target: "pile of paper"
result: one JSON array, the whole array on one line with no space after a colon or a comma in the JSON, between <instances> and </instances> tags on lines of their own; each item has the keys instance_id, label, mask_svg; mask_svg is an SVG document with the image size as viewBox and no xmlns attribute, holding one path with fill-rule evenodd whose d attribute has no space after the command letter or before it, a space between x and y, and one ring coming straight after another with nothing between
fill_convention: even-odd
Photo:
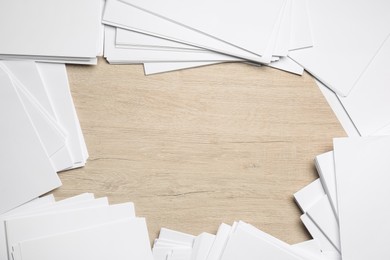
<instances>
[{"instance_id":1,"label":"pile of paper","mask_svg":"<svg viewBox=\"0 0 390 260\"><path fill-rule=\"evenodd\" d=\"M0 131L0 156L1 160L0 169L0 214L40 196L60 186L61 184L56 172L58 172L84 166L88 156L87 150L70 92L66 69L64 64L36 63L32 61L0 61L0 120L2 124Z\"/></svg>"},{"instance_id":2,"label":"pile of paper","mask_svg":"<svg viewBox=\"0 0 390 260\"><path fill-rule=\"evenodd\" d=\"M145 218L136 217L133 203L128 203L109 205L106 198L95 199L93 194L87 193L56 202L51 195L34 200L0 216L0 260L47 260L92 259L96 260L119 259L132 259L153 260Z\"/></svg>"},{"instance_id":3,"label":"pile of paper","mask_svg":"<svg viewBox=\"0 0 390 260\"><path fill-rule=\"evenodd\" d=\"M332 260L339 259L338 256L330 252L321 251L320 246L316 240L310 240L294 245L290 245L269 235L249 224L241 221L235 222L232 226L225 224L221 224L216 235L205 233L195 236L163 228L160 233L159 238L155 240L153 248L154 260L231 260L244 259L248 260L269 259L298 260Z\"/></svg>"},{"instance_id":4,"label":"pile of paper","mask_svg":"<svg viewBox=\"0 0 390 260\"><path fill-rule=\"evenodd\" d=\"M150 74L223 62L246 62L258 64L264 64L291 72L301 74L304 69L291 60L287 56L291 50L306 48L313 46L308 15L305 0L245 0L244 2L216 0L212 1L193 1L171 0L166 1L144 0L107 0L103 16L103 23L107 25L105 31L105 56L110 63L119 64L143 63L145 67L145 73Z\"/></svg>"},{"instance_id":5,"label":"pile of paper","mask_svg":"<svg viewBox=\"0 0 390 260\"><path fill-rule=\"evenodd\" d=\"M320 178L298 192L294 196L303 213L301 219L313 238L318 240L322 250L337 252L343 260L390 259L390 253L386 244L390 228L390 207L388 201L390 194L389 186L390 182L390 136L374 136L372 137L363 137L341 138L334 139L334 151L317 156L315 161Z\"/></svg>"},{"instance_id":6,"label":"pile of paper","mask_svg":"<svg viewBox=\"0 0 390 260\"><path fill-rule=\"evenodd\" d=\"M101 24L101 16L104 0L56 0L58 1L44 0L28 1L24 0L0 1L0 34L2 39L0 43L0 59L25 59L54 62L67 63L90 64L96 64L97 60L96 57L102 55L103 45L103 28Z\"/></svg>"},{"instance_id":7,"label":"pile of paper","mask_svg":"<svg viewBox=\"0 0 390 260\"><path fill-rule=\"evenodd\" d=\"M299 49L289 53L289 57L301 65L316 78L319 86L349 136L363 136L383 134L390 134L390 89L388 85L390 78L387 68L390 64L389 58L390 52L390 26L390 17L387 12L390 8L390 2L381 0L368 1L358 1L315 0L307 2L314 44L312 48Z\"/></svg>"}]
</instances>

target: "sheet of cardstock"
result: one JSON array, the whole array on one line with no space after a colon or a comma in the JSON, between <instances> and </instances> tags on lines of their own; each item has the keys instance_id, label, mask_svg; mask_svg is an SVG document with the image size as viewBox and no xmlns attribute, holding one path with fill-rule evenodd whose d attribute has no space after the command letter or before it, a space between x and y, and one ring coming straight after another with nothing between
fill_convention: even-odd
<instances>
[{"instance_id":1,"label":"sheet of cardstock","mask_svg":"<svg viewBox=\"0 0 390 260\"><path fill-rule=\"evenodd\" d=\"M106 0L99 0L100 2L100 14L97 23L99 27L98 33L97 44L97 52L96 56L103 56L104 50L104 25L101 23L102 19Z\"/></svg>"},{"instance_id":2,"label":"sheet of cardstock","mask_svg":"<svg viewBox=\"0 0 390 260\"><path fill-rule=\"evenodd\" d=\"M339 99L336 93L334 92L317 80L316 79L316 83L322 93L339 121L344 130L347 134L349 137L360 136L359 132L352 121L350 117L344 108Z\"/></svg>"},{"instance_id":3,"label":"sheet of cardstock","mask_svg":"<svg viewBox=\"0 0 390 260\"><path fill-rule=\"evenodd\" d=\"M83 195L74 197L52 204L47 205L42 207L32 209L27 212L25 212L15 215L5 217L0 224L3 224L4 228L5 234L7 234L6 229L6 222L15 218L18 218L26 216L37 216L51 213L72 211L75 210L82 209L99 207L108 206L108 202L107 198L91 199L86 196L84 196L88 194L83 194ZM9 243L7 242L1 245L2 248L6 248L5 252L9 254L8 259L12 260L11 251L8 250Z\"/></svg>"},{"instance_id":4,"label":"sheet of cardstock","mask_svg":"<svg viewBox=\"0 0 390 260\"><path fill-rule=\"evenodd\" d=\"M303 213L307 212L307 210L311 207L325 195L325 191L324 190L321 182L320 179L317 179L311 183L300 190L294 194L294 198Z\"/></svg>"},{"instance_id":5,"label":"sheet of cardstock","mask_svg":"<svg viewBox=\"0 0 390 260\"><path fill-rule=\"evenodd\" d=\"M192 235L176 231L165 228L161 228L159 236L159 239L162 239L179 243L190 246L192 248L194 241L196 237Z\"/></svg>"},{"instance_id":6,"label":"sheet of cardstock","mask_svg":"<svg viewBox=\"0 0 390 260\"><path fill-rule=\"evenodd\" d=\"M153 256L150 248L148 232L145 219L141 218L126 218L126 219L98 226L88 228L72 232L64 233L60 235L46 237L22 242L15 248L14 255L15 260L34 260L38 259L43 260L55 259L59 260L80 259L93 259L97 260L116 259L138 259L153 260Z\"/></svg>"},{"instance_id":7,"label":"sheet of cardstock","mask_svg":"<svg viewBox=\"0 0 390 260\"><path fill-rule=\"evenodd\" d=\"M166 259L169 260L191 260L192 254L192 250L184 250L178 249L180 250L174 249L170 255L168 255Z\"/></svg>"},{"instance_id":8,"label":"sheet of cardstock","mask_svg":"<svg viewBox=\"0 0 390 260\"><path fill-rule=\"evenodd\" d=\"M290 40L291 31L292 17L292 4L293 0L287 0L286 3L280 23L277 35L277 39L275 44L274 45L272 55L275 56L285 57L288 55Z\"/></svg>"},{"instance_id":9,"label":"sheet of cardstock","mask_svg":"<svg viewBox=\"0 0 390 260\"><path fill-rule=\"evenodd\" d=\"M303 250L307 252L310 252L314 254L322 253L322 252L319 241L315 239L310 239L312 240L309 240L292 245L292 247L298 249Z\"/></svg>"},{"instance_id":10,"label":"sheet of cardstock","mask_svg":"<svg viewBox=\"0 0 390 260\"><path fill-rule=\"evenodd\" d=\"M292 60L288 57L283 57L278 60L279 61L271 62L272 63L265 65L267 66L281 70L295 74L300 75L302 75L304 70L301 66L294 61Z\"/></svg>"},{"instance_id":11,"label":"sheet of cardstock","mask_svg":"<svg viewBox=\"0 0 390 260\"><path fill-rule=\"evenodd\" d=\"M281 0L276 1L264 0L260 1L246 0L243 2L228 2L220 0L208 1L196 1L198 2L186 1L170 0L163 3L151 0L142 1L134 0L123 0L123 1L180 24L191 28L239 47L260 55L264 55L266 50L279 15L284 6L285 1ZM199 19L198 13L202 13L202 19ZM260 16L258 10L264 10ZM231 17L236 17L236 19L231 19Z\"/></svg>"},{"instance_id":12,"label":"sheet of cardstock","mask_svg":"<svg viewBox=\"0 0 390 260\"><path fill-rule=\"evenodd\" d=\"M201 234L195 239L192 251L191 259L194 260L206 260L212 246L215 240L215 235L204 232L204 233Z\"/></svg>"},{"instance_id":13,"label":"sheet of cardstock","mask_svg":"<svg viewBox=\"0 0 390 260\"><path fill-rule=\"evenodd\" d=\"M31 61L2 61L0 64L9 74L12 78L14 83L17 87L18 92L23 100L22 100L31 119L43 144L45 149L49 156L57 172L68 168L73 165L71 155L69 150L66 146L66 134L57 122L56 116L37 68L35 62Z\"/></svg>"},{"instance_id":14,"label":"sheet of cardstock","mask_svg":"<svg viewBox=\"0 0 390 260\"><path fill-rule=\"evenodd\" d=\"M70 92L66 69L64 64L59 64L37 63L37 66L42 78L49 96L54 107L55 112L58 117L59 123L68 134L68 144L73 160L74 167L84 166L86 159L83 154L82 147L86 144L81 141L80 134L80 124L76 116L75 108L72 97Z\"/></svg>"},{"instance_id":15,"label":"sheet of cardstock","mask_svg":"<svg viewBox=\"0 0 390 260\"><path fill-rule=\"evenodd\" d=\"M38 70L34 61L20 60L5 60L0 62L2 64L14 75L26 89L39 103L43 107L45 112L50 116L53 121L56 122L56 118L54 110L49 97L46 91Z\"/></svg>"},{"instance_id":16,"label":"sheet of cardstock","mask_svg":"<svg viewBox=\"0 0 390 260\"><path fill-rule=\"evenodd\" d=\"M167 260L168 257L172 257L174 255L175 257L181 255L186 258L187 258L191 259L192 251L192 247L181 247L173 246L171 247L153 247L152 253L153 253L154 260Z\"/></svg>"},{"instance_id":17,"label":"sheet of cardstock","mask_svg":"<svg viewBox=\"0 0 390 260\"><path fill-rule=\"evenodd\" d=\"M311 219L306 213L300 216L300 218L305 227L313 238L317 240L320 244L321 249L324 251L337 252L337 254L339 254L338 250L336 248L318 227Z\"/></svg>"},{"instance_id":18,"label":"sheet of cardstock","mask_svg":"<svg viewBox=\"0 0 390 260\"><path fill-rule=\"evenodd\" d=\"M263 236L263 234L256 234L252 231L247 230L246 225L239 224L231 235L227 243L221 259L222 260L236 259L241 258L250 260L253 259L262 259L266 258L275 259L292 259L296 260L300 258L276 244Z\"/></svg>"},{"instance_id":19,"label":"sheet of cardstock","mask_svg":"<svg viewBox=\"0 0 390 260\"><path fill-rule=\"evenodd\" d=\"M90 226L94 226L126 218L135 218L134 206L131 202L117 205L96 207L67 211L57 212L45 214L15 218L6 221L6 226L8 250L12 250L13 245L17 244L18 242L38 238L38 237L51 236L56 234L68 232L85 228Z\"/></svg>"},{"instance_id":20,"label":"sheet of cardstock","mask_svg":"<svg viewBox=\"0 0 390 260\"><path fill-rule=\"evenodd\" d=\"M174 71L187 69L200 67L212 65L221 63L219 62L153 62L147 62L149 63L144 63L143 62L145 75L150 75Z\"/></svg>"},{"instance_id":21,"label":"sheet of cardstock","mask_svg":"<svg viewBox=\"0 0 390 260\"><path fill-rule=\"evenodd\" d=\"M173 71L186 69L205 66L218 64L223 62L145 62L144 67L145 75L149 75ZM300 75L304 74L303 73L303 68L291 59L287 57L283 57L277 61L271 63L267 65L267 66L289 72Z\"/></svg>"},{"instance_id":22,"label":"sheet of cardstock","mask_svg":"<svg viewBox=\"0 0 390 260\"><path fill-rule=\"evenodd\" d=\"M226 245L230 235L232 231L232 226L222 223L218 229L214 242L212 246L206 259L209 260L219 260L221 257Z\"/></svg>"},{"instance_id":23,"label":"sheet of cardstock","mask_svg":"<svg viewBox=\"0 0 390 260\"><path fill-rule=\"evenodd\" d=\"M257 55L239 48L232 45L179 25L173 22L151 14L128 4L121 2L118 0L107 0L103 19L103 23L129 30L133 30L139 32L156 36L210 50L220 52L237 57L263 63L268 63L271 61Z\"/></svg>"},{"instance_id":24,"label":"sheet of cardstock","mask_svg":"<svg viewBox=\"0 0 390 260\"><path fill-rule=\"evenodd\" d=\"M312 239L301 243L292 245L292 247L296 253L297 252L302 258L302 259L309 260L341 260L341 255L337 252L331 252L329 251L325 252L321 250L320 245L316 239Z\"/></svg>"},{"instance_id":25,"label":"sheet of cardstock","mask_svg":"<svg viewBox=\"0 0 390 260\"><path fill-rule=\"evenodd\" d=\"M115 47L115 27L106 26L105 31L105 56L110 63L141 63L145 62L168 61L235 61L240 60L234 57L212 52L198 51L157 51L144 49L130 48L119 48Z\"/></svg>"},{"instance_id":26,"label":"sheet of cardstock","mask_svg":"<svg viewBox=\"0 0 390 260\"><path fill-rule=\"evenodd\" d=\"M388 173L390 170L390 136L376 136L374 137L346 138L338 138L334 139L334 154L336 174L338 206L339 210L340 239L343 256L343 260L378 259L386 259L390 258L390 252L387 247L386 243L390 228L390 207L388 201L390 194L389 186L390 180L390 176Z\"/></svg>"},{"instance_id":27,"label":"sheet of cardstock","mask_svg":"<svg viewBox=\"0 0 390 260\"><path fill-rule=\"evenodd\" d=\"M78 195L63 199L56 202L56 205L60 204L65 204L77 202L83 201L87 201L95 199L95 195L93 193L89 193L87 192Z\"/></svg>"},{"instance_id":28,"label":"sheet of cardstock","mask_svg":"<svg viewBox=\"0 0 390 260\"><path fill-rule=\"evenodd\" d=\"M0 58L4 60L32 60L38 62L53 63L68 64L72 64L93 65L97 65L97 58L80 59L76 58L55 57L39 56L25 56L19 55L21 56L9 55L1 55L0 53Z\"/></svg>"},{"instance_id":29,"label":"sheet of cardstock","mask_svg":"<svg viewBox=\"0 0 390 260\"><path fill-rule=\"evenodd\" d=\"M177 242L161 239L155 239L155 240L153 244L153 248L170 248L168 249L177 248L192 248L192 246L185 245L179 242Z\"/></svg>"},{"instance_id":30,"label":"sheet of cardstock","mask_svg":"<svg viewBox=\"0 0 390 260\"><path fill-rule=\"evenodd\" d=\"M291 256L300 258L300 255L298 254L293 250L292 251L291 245L271 235L264 232L249 224L239 221L237 225L243 226L245 230L256 236L268 241L269 242L291 255Z\"/></svg>"},{"instance_id":31,"label":"sheet of cardstock","mask_svg":"<svg viewBox=\"0 0 390 260\"><path fill-rule=\"evenodd\" d=\"M162 38L134 31L122 29L120 28L116 28L116 35L115 44L117 47L126 46L137 46L142 47L140 46L149 47L157 46L169 48L188 50L190 49L195 50L200 50L201 48L196 47L182 43L177 42Z\"/></svg>"},{"instance_id":32,"label":"sheet of cardstock","mask_svg":"<svg viewBox=\"0 0 390 260\"><path fill-rule=\"evenodd\" d=\"M154 260L166 260L168 255L170 255L172 253L172 249L162 248L153 248L152 252Z\"/></svg>"},{"instance_id":33,"label":"sheet of cardstock","mask_svg":"<svg viewBox=\"0 0 390 260\"><path fill-rule=\"evenodd\" d=\"M390 65L389 56L390 58L390 37L388 37L384 44L356 83L354 88L347 97L339 97L340 101L361 135L366 136L371 135L386 126L390 124L390 104L388 101L390 98L390 89L388 85L390 81L390 75L387 70Z\"/></svg>"},{"instance_id":34,"label":"sheet of cardstock","mask_svg":"<svg viewBox=\"0 0 390 260\"><path fill-rule=\"evenodd\" d=\"M363 0L357 1L349 0L340 2L335 0L327 1L315 0L307 2L309 11L313 37L316 45L312 48L301 49L288 53L292 58L327 86L342 96L347 96L354 87L365 70L389 34L390 29L384 25L390 23L390 18L387 11L390 7L390 2L378 0L368 2ZM342 75L334 72L342 71Z\"/></svg>"},{"instance_id":35,"label":"sheet of cardstock","mask_svg":"<svg viewBox=\"0 0 390 260\"><path fill-rule=\"evenodd\" d=\"M14 86L26 109L26 111L32 122L37 133L49 158L56 153L56 152L64 147L66 143L66 139L61 133L53 124L50 120L34 102L31 97L29 93L25 91L25 88L21 86L17 79L13 79Z\"/></svg>"},{"instance_id":36,"label":"sheet of cardstock","mask_svg":"<svg viewBox=\"0 0 390 260\"><path fill-rule=\"evenodd\" d=\"M61 186L61 182L56 173L47 155L21 100L17 92L13 83L5 71L0 70L0 80L1 84L0 95L3 99L0 103L0 117L3 127L0 128L0 137L2 145L0 147L0 156L2 160L0 167L0 198L0 214L6 212L31 200L56 188Z\"/></svg>"},{"instance_id":37,"label":"sheet of cardstock","mask_svg":"<svg viewBox=\"0 0 390 260\"><path fill-rule=\"evenodd\" d=\"M326 153L316 156L315 160L315 164L316 168L321 180L322 185L328 197L336 216L338 216L337 194L336 181L335 171L334 158L333 151L331 151Z\"/></svg>"},{"instance_id":38,"label":"sheet of cardstock","mask_svg":"<svg viewBox=\"0 0 390 260\"><path fill-rule=\"evenodd\" d=\"M8 259L7 240L6 235L5 224L5 220L10 217L15 216L22 214L28 214L28 212L34 209L44 207L47 205L50 205L56 202L54 200L54 197L51 195L36 199L35 199L19 207L7 212L7 213L0 215L0 259Z\"/></svg>"},{"instance_id":39,"label":"sheet of cardstock","mask_svg":"<svg viewBox=\"0 0 390 260\"><path fill-rule=\"evenodd\" d=\"M3 39L0 49L0 54L25 55L64 57L80 57L87 58L96 57L97 51L97 41L99 37L99 23L101 12L101 8L100 1L88 0L54 1L46 0L41 0L32 2L24 0L0 2L0 33ZM68 19L71 15L72 19Z\"/></svg>"},{"instance_id":40,"label":"sheet of cardstock","mask_svg":"<svg viewBox=\"0 0 390 260\"><path fill-rule=\"evenodd\" d=\"M337 218L334 212L327 195L324 195L321 199L308 209L306 213L328 239L334 246L341 253L340 241L339 226Z\"/></svg>"},{"instance_id":41,"label":"sheet of cardstock","mask_svg":"<svg viewBox=\"0 0 390 260\"><path fill-rule=\"evenodd\" d=\"M311 47L313 46L313 43L310 23L308 10L307 7L307 0L293 0L292 4L291 21L291 30L289 46L289 50L293 50Z\"/></svg>"},{"instance_id":42,"label":"sheet of cardstock","mask_svg":"<svg viewBox=\"0 0 390 260\"><path fill-rule=\"evenodd\" d=\"M299 256L300 256L302 260L324 260L326 259L321 250L320 247L319 243L317 243L315 239L307 241L306 241L299 244L292 245L291 247L294 252Z\"/></svg>"}]
</instances>

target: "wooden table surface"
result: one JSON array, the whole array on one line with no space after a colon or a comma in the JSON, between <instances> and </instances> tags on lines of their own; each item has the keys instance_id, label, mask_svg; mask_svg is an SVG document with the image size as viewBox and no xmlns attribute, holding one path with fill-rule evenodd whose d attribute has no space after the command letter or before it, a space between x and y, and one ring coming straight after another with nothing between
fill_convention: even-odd
<instances>
[{"instance_id":1,"label":"wooden table surface","mask_svg":"<svg viewBox=\"0 0 390 260\"><path fill-rule=\"evenodd\" d=\"M346 136L335 116L310 75L298 76L266 67L258 67L242 64L224 64L145 77L142 65L108 65L104 60L100 60L98 66L68 66L69 79L75 104L90 154L86 167L60 174L64 186L53 193L59 199L85 192L93 192L99 197L107 195L111 203L134 201L138 216L146 217L151 240L156 237L160 228L165 227L197 235L203 231L215 233L220 223L231 223L236 220L243 220L289 243L296 243L310 238L299 218L301 213L293 200L293 194L317 177L313 161L315 156L332 149L332 137Z\"/></svg>"}]
</instances>

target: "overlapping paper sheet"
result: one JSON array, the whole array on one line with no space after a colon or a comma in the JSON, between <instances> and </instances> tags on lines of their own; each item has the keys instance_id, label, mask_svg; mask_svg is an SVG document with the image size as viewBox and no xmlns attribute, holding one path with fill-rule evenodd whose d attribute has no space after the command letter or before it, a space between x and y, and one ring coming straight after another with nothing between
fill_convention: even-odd
<instances>
[{"instance_id":1,"label":"overlapping paper sheet","mask_svg":"<svg viewBox=\"0 0 390 260\"><path fill-rule=\"evenodd\" d=\"M104 0L61 0L57 1L43 0L32 1L24 0L0 1L0 33L1 37L0 48L0 59L24 59L64 63L93 64L97 63L97 56L102 54L103 46L103 29L101 25L101 17Z\"/></svg>"},{"instance_id":2,"label":"overlapping paper sheet","mask_svg":"<svg viewBox=\"0 0 390 260\"><path fill-rule=\"evenodd\" d=\"M354 260L374 258L379 259L386 259L390 256L386 243L390 226L388 201L389 195L388 187L390 183L389 175L390 165L388 158L390 154L390 136L381 136L338 138L334 139L334 151L322 154L316 157L316 166L321 178L307 186L294 195L297 202L304 213L301 218L309 233L320 242L320 246L323 251L330 250L339 253L343 260Z\"/></svg>"},{"instance_id":3,"label":"overlapping paper sheet","mask_svg":"<svg viewBox=\"0 0 390 260\"><path fill-rule=\"evenodd\" d=\"M355 1L349 0L340 2L335 0L325 1L321 0L307 1L310 20L310 24L313 37L314 47L310 48L297 50L289 53L289 56L301 65L321 82L341 96L347 96L356 86L361 76L390 33L388 11L390 7L390 2L381 0L368 1Z\"/></svg>"},{"instance_id":4,"label":"overlapping paper sheet","mask_svg":"<svg viewBox=\"0 0 390 260\"><path fill-rule=\"evenodd\" d=\"M52 195L36 199L0 216L0 259L18 260L39 259L116 259L139 259L152 260L153 256L151 251L149 237L145 219L136 217L133 203L128 203L109 205L107 198L94 199L93 194L86 193L60 201L55 202Z\"/></svg>"},{"instance_id":5,"label":"overlapping paper sheet","mask_svg":"<svg viewBox=\"0 0 390 260\"><path fill-rule=\"evenodd\" d=\"M387 69L390 64L388 57L390 56L390 36L384 43L365 70L347 97L344 97L336 94L319 82L317 82L318 85L349 136L364 136L390 134L389 128L390 124L390 105L388 101L390 98L390 89L388 86L390 76Z\"/></svg>"},{"instance_id":6,"label":"overlapping paper sheet","mask_svg":"<svg viewBox=\"0 0 390 260\"><path fill-rule=\"evenodd\" d=\"M387 1L377 0L373 3L364 1L321 1L292 0L229 2L220 0L206 1L188 1L170 0L166 1L146 0L108 0L104 10L103 21L106 25L105 56L111 64L143 63L146 75L228 62L245 62L255 64L262 64L297 74L303 74L302 66L316 78L319 86L349 136L364 136L390 133L389 101L390 91L388 87L389 75L386 70L390 51L390 29L387 25L390 21L386 10L390 7Z\"/></svg>"},{"instance_id":7,"label":"overlapping paper sheet","mask_svg":"<svg viewBox=\"0 0 390 260\"><path fill-rule=\"evenodd\" d=\"M46 193L62 185L56 173L58 172L84 166L88 156L87 150L70 92L66 69L64 64L44 63L38 63L31 61L0 61L1 88L0 101L0 119L2 123L0 130L0 155L1 159L0 170L0 213L3 213Z\"/></svg>"},{"instance_id":8,"label":"overlapping paper sheet","mask_svg":"<svg viewBox=\"0 0 390 260\"><path fill-rule=\"evenodd\" d=\"M315 260L338 259L338 256L328 252L322 252L319 244L317 240L310 240L294 245L290 245L244 222L240 221L229 225L222 223L215 235L207 233L203 233L196 236L162 228L159 236L155 241L153 247L153 255L155 260L176 259L187 260L213 260L244 259L272 259Z\"/></svg>"},{"instance_id":9,"label":"overlapping paper sheet","mask_svg":"<svg viewBox=\"0 0 390 260\"><path fill-rule=\"evenodd\" d=\"M190 1L133 1L109 0L106 4L102 22L112 27L106 28L105 51L105 56L110 63L118 64L141 63L148 64L154 67L153 71L148 69L149 74L200 66L205 63L234 62L238 61L245 62L249 61L260 64L267 64L273 67L301 75L304 69L287 57L289 50L312 47L312 42L308 16L305 0L283 0L273 1L265 0L259 1L247 0L243 3L221 1L217 0L196 2ZM283 62L278 61L283 57Z\"/></svg>"}]
</instances>

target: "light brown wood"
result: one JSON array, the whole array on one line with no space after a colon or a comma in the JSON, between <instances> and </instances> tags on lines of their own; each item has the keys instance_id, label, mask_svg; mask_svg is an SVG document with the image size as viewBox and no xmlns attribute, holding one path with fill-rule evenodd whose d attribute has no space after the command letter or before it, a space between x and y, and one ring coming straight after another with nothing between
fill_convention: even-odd
<instances>
[{"instance_id":1,"label":"light brown wood","mask_svg":"<svg viewBox=\"0 0 390 260\"><path fill-rule=\"evenodd\" d=\"M307 73L301 77L273 69L242 64L224 64L145 77L141 65L108 65L104 60L100 60L98 66L67 66L73 97L89 150L90 158L85 168L60 174L64 186L54 192L59 199L85 192L93 192L98 196L108 196L111 203L134 201L138 215L147 218L151 239L155 238L160 228L165 227L194 234L205 231L214 233L221 222L231 223L235 220L243 220L289 243L294 243L309 239L308 235L300 221L300 213L291 195L317 177L313 162L314 156L332 149L332 138L346 135L311 77Z\"/></svg>"}]
</instances>

